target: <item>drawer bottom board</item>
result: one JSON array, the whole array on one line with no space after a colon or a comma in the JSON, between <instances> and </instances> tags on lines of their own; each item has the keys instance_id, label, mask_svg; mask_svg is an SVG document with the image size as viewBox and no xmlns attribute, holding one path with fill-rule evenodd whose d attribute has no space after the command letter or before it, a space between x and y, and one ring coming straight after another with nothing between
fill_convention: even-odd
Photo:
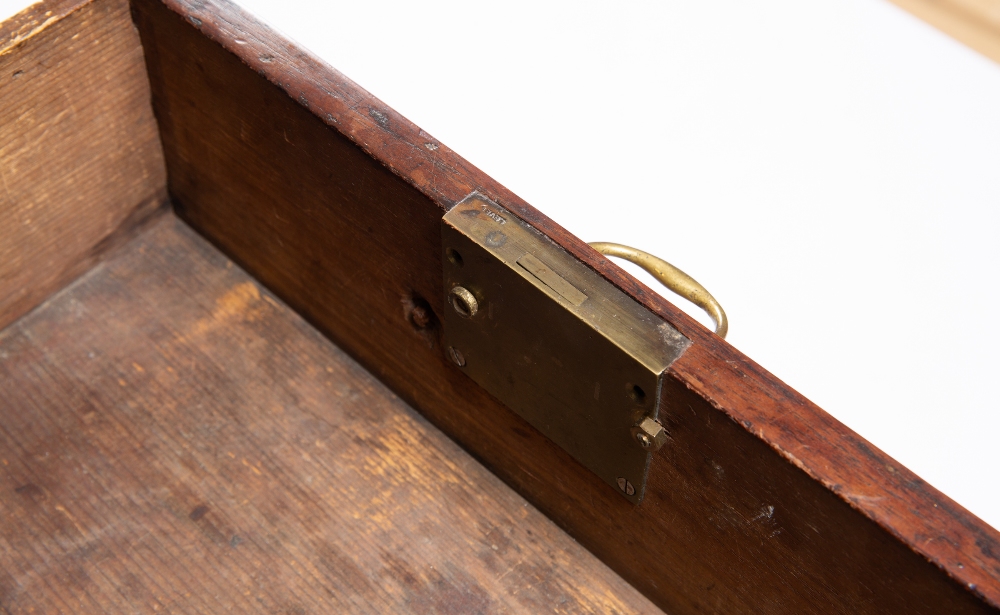
<instances>
[{"instance_id":1,"label":"drawer bottom board","mask_svg":"<svg viewBox=\"0 0 1000 615\"><path fill-rule=\"evenodd\" d=\"M0 610L7 612L119 613L152 612L334 613L659 612L646 599L407 406L377 380L170 213L96 267L0 334Z\"/></svg>"}]
</instances>

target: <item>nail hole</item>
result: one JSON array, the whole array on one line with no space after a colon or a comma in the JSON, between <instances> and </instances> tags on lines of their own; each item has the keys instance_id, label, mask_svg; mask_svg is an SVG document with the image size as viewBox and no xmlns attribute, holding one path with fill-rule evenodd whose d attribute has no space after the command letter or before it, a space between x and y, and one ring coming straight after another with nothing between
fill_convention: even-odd
<instances>
[{"instance_id":1,"label":"nail hole","mask_svg":"<svg viewBox=\"0 0 1000 615\"><path fill-rule=\"evenodd\" d=\"M447 259L454 265L458 267L462 267L464 263L463 259L460 253L456 250L452 248L447 248L446 253Z\"/></svg>"},{"instance_id":2,"label":"nail hole","mask_svg":"<svg viewBox=\"0 0 1000 615\"><path fill-rule=\"evenodd\" d=\"M430 315L426 309L420 306L415 306L410 315L410 323L416 328L420 330L426 329L430 323Z\"/></svg>"},{"instance_id":3,"label":"nail hole","mask_svg":"<svg viewBox=\"0 0 1000 615\"><path fill-rule=\"evenodd\" d=\"M639 403L644 403L646 395L644 390L640 386L631 384L627 386L627 392L630 399L634 402Z\"/></svg>"},{"instance_id":4,"label":"nail hole","mask_svg":"<svg viewBox=\"0 0 1000 615\"><path fill-rule=\"evenodd\" d=\"M414 292L409 296L404 298L403 302L406 318L414 329L421 332L427 331L435 328L437 324L435 315L428 302L421 296Z\"/></svg>"}]
</instances>

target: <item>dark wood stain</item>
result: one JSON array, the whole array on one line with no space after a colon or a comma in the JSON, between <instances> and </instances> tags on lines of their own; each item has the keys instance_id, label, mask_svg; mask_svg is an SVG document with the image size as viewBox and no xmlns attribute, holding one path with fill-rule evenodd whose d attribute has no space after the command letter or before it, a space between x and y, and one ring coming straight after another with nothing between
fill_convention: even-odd
<instances>
[{"instance_id":1,"label":"dark wood stain","mask_svg":"<svg viewBox=\"0 0 1000 615\"><path fill-rule=\"evenodd\" d=\"M165 202L165 177L163 157L156 126L149 104L149 87L139 39L131 23L126 0L78 1L51 2L34 5L0 26L0 246L0 327L6 326L93 265L103 253L124 241L140 226L150 219Z\"/></svg>"},{"instance_id":2,"label":"dark wood stain","mask_svg":"<svg viewBox=\"0 0 1000 615\"><path fill-rule=\"evenodd\" d=\"M645 598L469 456L303 320L174 217L166 215L82 277L0 334L0 613L240 612L245 613L611 613L658 612Z\"/></svg>"},{"instance_id":3,"label":"dark wood stain","mask_svg":"<svg viewBox=\"0 0 1000 615\"><path fill-rule=\"evenodd\" d=\"M209 509L206 505L198 505L193 509L189 515L189 518L193 521L197 521L204 517L207 513Z\"/></svg>"},{"instance_id":4,"label":"dark wood stain","mask_svg":"<svg viewBox=\"0 0 1000 615\"><path fill-rule=\"evenodd\" d=\"M222 0L134 0L169 171L169 191L181 216L590 549L660 605L675 613L994 613L1000 603L1000 567L995 554L998 533L922 481L448 149L338 73ZM674 442L655 457L646 502L633 508L448 364L440 347L413 326L411 297L423 297L432 315L443 310L439 226L442 213L474 189L501 203L678 328L695 343L671 368L663 393Z\"/></svg>"}]
</instances>

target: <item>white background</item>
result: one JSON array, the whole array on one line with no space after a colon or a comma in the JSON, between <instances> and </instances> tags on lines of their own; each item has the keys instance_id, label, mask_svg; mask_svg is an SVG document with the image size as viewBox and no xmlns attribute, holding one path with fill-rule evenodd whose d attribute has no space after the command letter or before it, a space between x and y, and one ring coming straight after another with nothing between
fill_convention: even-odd
<instances>
[{"instance_id":1,"label":"white background","mask_svg":"<svg viewBox=\"0 0 1000 615\"><path fill-rule=\"evenodd\" d=\"M243 6L321 57L583 239L623 242L660 255L701 281L724 305L732 322L728 341L994 527L1000 527L1000 414L996 391L1000 326L997 322L1000 210L1000 67L882 0L642 2L514 2L241 0ZM25 1L0 0L0 16L15 13Z\"/></svg>"}]
</instances>

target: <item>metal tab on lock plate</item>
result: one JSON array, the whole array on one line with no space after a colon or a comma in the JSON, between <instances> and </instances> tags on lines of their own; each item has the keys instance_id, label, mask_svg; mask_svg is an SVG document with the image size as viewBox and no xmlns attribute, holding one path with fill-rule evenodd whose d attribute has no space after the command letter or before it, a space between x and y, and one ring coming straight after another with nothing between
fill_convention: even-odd
<instances>
[{"instance_id":1,"label":"metal tab on lock plate","mask_svg":"<svg viewBox=\"0 0 1000 615\"><path fill-rule=\"evenodd\" d=\"M473 193L444 215L442 228L445 307L443 316L445 347L454 363L471 378L631 501L638 504L644 495L653 445L641 429L658 425L660 386L664 371L691 344L687 338L538 231L478 193Z\"/></svg>"}]
</instances>

